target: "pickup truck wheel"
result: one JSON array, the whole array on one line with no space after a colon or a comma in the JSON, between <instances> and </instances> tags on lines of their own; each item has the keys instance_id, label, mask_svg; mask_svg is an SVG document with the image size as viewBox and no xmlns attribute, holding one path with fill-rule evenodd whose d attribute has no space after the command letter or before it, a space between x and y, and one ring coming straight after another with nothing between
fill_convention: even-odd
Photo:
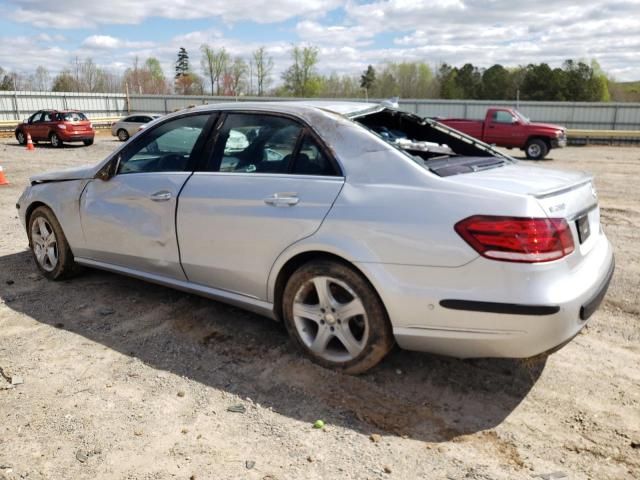
<instances>
[{"instance_id":1,"label":"pickup truck wheel","mask_svg":"<svg viewBox=\"0 0 640 480\"><path fill-rule=\"evenodd\" d=\"M548 148L546 144L543 140L539 139L532 139L526 144L525 151L527 158L534 160L541 160L546 156L548 152Z\"/></svg>"},{"instance_id":2,"label":"pickup truck wheel","mask_svg":"<svg viewBox=\"0 0 640 480\"><path fill-rule=\"evenodd\" d=\"M51 133L50 138L51 145L55 148L59 148L63 146L63 144L59 137L56 133Z\"/></svg>"},{"instance_id":3,"label":"pickup truck wheel","mask_svg":"<svg viewBox=\"0 0 640 480\"><path fill-rule=\"evenodd\" d=\"M332 261L322 260L307 263L294 272L286 284L282 301L284 323L290 335L299 348L316 363L351 374L363 373L381 361L394 344L393 332L384 307L380 299L369 283L356 271L343 264Z\"/></svg>"}]
</instances>

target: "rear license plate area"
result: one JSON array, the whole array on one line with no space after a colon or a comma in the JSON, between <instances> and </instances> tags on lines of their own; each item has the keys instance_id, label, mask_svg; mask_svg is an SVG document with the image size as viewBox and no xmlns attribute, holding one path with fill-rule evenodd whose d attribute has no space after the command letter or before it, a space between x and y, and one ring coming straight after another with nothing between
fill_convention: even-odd
<instances>
[{"instance_id":1,"label":"rear license plate area","mask_svg":"<svg viewBox=\"0 0 640 480\"><path fill-rule=\"evenodd\" d=\"M576 225L579 241L582 245L589 237L591 233L589 218L589 214L584 214L576 220Z\"/></svg>"}]
</instances>

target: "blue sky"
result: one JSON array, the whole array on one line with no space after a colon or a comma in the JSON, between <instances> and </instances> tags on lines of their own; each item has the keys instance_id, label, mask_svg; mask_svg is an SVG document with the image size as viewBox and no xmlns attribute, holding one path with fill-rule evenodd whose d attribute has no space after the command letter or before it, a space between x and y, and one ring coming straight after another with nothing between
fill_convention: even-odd
<instances>
[{"instance_id":1,"label":"blue sky","mask_svg":"<svg viewBox=\"0 0 640 480\"><path fill-rule=\"evenodd\" d=\"M202 43L225 48L234 56L248 57L258 46L265 46L276 62L274 77L276 84L280 72L288 66L291 44L315 45L320 49L320 72L359 73L369 64L379 64L390 61L425 61L434 66L442 62L459 65L468 61L485 68L497 62L507 66L546 62L558 67L567 58L597 60L606 71L618 80L640 80L640 0L593 1L586 3L557 0L551 3L535 0L524 2L508 0L268 0L153 0L110 0L103 2L79 0L0 0L0 67L28 74L41 64L54 74L67 67L72 59L90 57L104 69L121 73L137 57L143 60L150 55L159 58L167 74L171 76L177 49L183 45L190 52L193 69L200 71L199 48Z\"/></svg>"}]
</instances>

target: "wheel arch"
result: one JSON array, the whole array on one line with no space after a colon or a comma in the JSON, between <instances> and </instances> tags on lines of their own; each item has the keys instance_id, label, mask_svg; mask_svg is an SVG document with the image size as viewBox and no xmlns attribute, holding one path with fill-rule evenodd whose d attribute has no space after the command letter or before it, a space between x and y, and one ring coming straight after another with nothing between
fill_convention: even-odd
<instances>
[{"instance_id":1,"label":"wheel arch","mask_svg":"<svg viewBox=\"0 0 640 480\"><path fill-rule=\"evenodd\" d=\"M52 211L55 216L55 213L51 207L51 206L39 200L36 200L27 207L25 211L25 224L28 232L30 220L34 210L40 207L45 207Z\"/></svg>"},{"instance_id":2,"label":"wheel arch","mask_svg":"<svg viewBox=\"0 0 640 480\"><path fill-rule=\"evenodd\" d=\"M287 281L298 268L306 263L316 260L331 260L342 264L352 269L363 277L372 289L375 294L379 299L389 319L388 311L382 297L371 280L365 272L352 262L338 254L322 250L312 249L295 253L285 261L278 269L270 291L272 295L274 314L277 321L282 321L282 299Z\"/></svg>"},{"instance_id":3,"label":"wheel arch","mask_svg":"<svg viewBox=\"0 0 640 480\"><path fill-rule=\"evenodd\" d=\"M547 136L537 134L539 135L532 135L528 137L526 142L525 145L525 149L528 144L533 140L541 140L545 143L547 147L547 151L550 151L552 148L551 142L551 138Z\"/></svg>"}]
</instances>

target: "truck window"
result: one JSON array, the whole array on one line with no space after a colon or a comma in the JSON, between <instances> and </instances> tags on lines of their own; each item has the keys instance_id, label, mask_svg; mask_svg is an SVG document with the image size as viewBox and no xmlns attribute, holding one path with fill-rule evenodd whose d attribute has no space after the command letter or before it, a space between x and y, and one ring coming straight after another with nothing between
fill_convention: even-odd
<instances>
[{"instance_id":1,"label":"truck window","mask_svg":"<svg viewBox=\"0 0 640 480\"><path fill-rule=\"evenodd\" d=\"M502 111L498 110L493 112L492 119L493 122L498 123L509 124L514 123L515 120L513 116L510 112L506 111Z\"/></svg>"}]
</instances>

